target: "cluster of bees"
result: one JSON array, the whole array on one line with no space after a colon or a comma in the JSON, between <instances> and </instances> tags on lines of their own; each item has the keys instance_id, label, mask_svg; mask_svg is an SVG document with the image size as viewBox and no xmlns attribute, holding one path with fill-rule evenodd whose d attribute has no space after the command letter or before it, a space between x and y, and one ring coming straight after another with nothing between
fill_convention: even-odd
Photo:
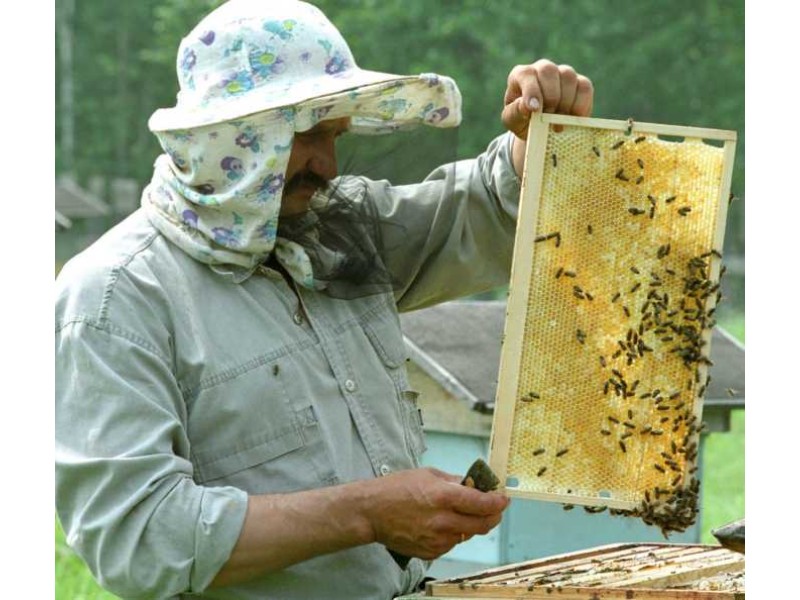
<instances>
[{"instance_id":1,"label":"cluster of bees","mask_svg":"<svg viewBox=\"0 0 800 600\"><path fill-rule=\"evenodd\" d=\"M721 299L720 282L712 280L712 258L722 259L720 252L713 249L685 260L666 243L656 248L648 264L657 268L629 267L634 277L627 286L605 299L578 285L571 285L572 296L578 301L608 301L611 309L622 311L630 325L617 342L612 354L599 356L600 365L609 376L602 383L603 397L615 397L636 407L643 400L649 404L637 419L635 408L628 408L624 414L608 414L606 423L599 430L600 436L616 438L618 452L627 453L631 444L661 436L663 450L651 468L663 475L664 483L644 492L644 498L638 507L628 510L610 509L611 514L640 517L647 525L658 526L666 537L670 531L683 531L695 522L698 510L699 482L696 478L699 434L705 427L694 413L695 398L703 396L711 378L702 374L710 364L705 336L715 325L714 314L716 305ZM626 376L624 371L647 357L666 353L678 356L686 369L686 383L671 389L650 388L642 381ZM679 199L675 194L661 201L648 193L646 209L635 206L625 208L630 218L655 218L659 206L669 207ZM627 174L623 168L616 171L615 178L638 186L644 181L644 160L637 158L638 174ZM560 247L562 234L554 232L534 238L536 243L554 240ZM678 203L676 212L681 218L690 215L692 207ZM575 339L584 346L588 337L585 331L577 329ZM559 268L554 277L576 277L576 273ZM606 511L606 506L585 506L585 510L592 513ZM538 393L530 392L520 400L527 402L540 398ZM626 141L622 139L611 146L610 151L618 150ZM647 138L641 135L632 142L638 144ZM596 146L591 149L598 158L602 154ZM540 467L538 477L546 473L546 467ZM592 225L587 225L587 236L593 233ZM552 154L552 165L557 166L557 157ZM569 450L564 447L556 456L561 456ZM668 291L681 291L673 298ZM538 449L533 456L544 453L544 449ZM563 505L568 511L574 505Z\"/></svg>"}]
</instances>

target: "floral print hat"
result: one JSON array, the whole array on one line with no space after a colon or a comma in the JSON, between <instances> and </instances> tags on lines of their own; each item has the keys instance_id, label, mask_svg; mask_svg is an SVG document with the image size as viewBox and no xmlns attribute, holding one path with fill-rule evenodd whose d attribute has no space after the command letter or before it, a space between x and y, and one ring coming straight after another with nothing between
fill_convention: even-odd
<instances>
[{"instance_id":1,"label":"floral print hat","mask_svg":"<svg viewBox=\"0 0 800 600\"><path fill-rule=\"evenodd\" d=\"M180 44L177 65L179 87L176 107L156 110L147 124L158 138L165 153L156 160L152 182L143 191L142 205L154 226L191 256L240 282L248 277L272 252L297 282L309 288L322 289L326 284L316 279L309 258L300 244L278 237L277 227L286 170L295 132L308 130L324 119L351 118L351 133L384 133L421 124L437 127L455 127L461 120L461 95L453 79L433 74L403 76L359 69L344 38L319 9L300 0L230 0L206 16Z\"/></svg>"}]
</instances>

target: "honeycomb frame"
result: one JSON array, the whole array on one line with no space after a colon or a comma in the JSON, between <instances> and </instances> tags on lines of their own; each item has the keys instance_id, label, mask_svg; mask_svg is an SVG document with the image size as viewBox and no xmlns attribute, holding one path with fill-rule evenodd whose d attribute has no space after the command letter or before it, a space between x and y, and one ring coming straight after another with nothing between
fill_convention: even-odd
<instances>
[{"instance_id":1,"label":"honeycomb frame","mask_svg":"<svg viewBox=\"0 0 800 600\"><path fill-rule=\"evenodd\" d=\"M657 506L680 505L685 493L693 498L687 511L695 513L699 484L696 477L703 394L707 384L713 315L719 298L719 278L736 139L734 131L542 114L531 118L526 155L489 456L489 462L510 496L628 511L665 525L652 515Z\"/></svg>"}]
</instances>

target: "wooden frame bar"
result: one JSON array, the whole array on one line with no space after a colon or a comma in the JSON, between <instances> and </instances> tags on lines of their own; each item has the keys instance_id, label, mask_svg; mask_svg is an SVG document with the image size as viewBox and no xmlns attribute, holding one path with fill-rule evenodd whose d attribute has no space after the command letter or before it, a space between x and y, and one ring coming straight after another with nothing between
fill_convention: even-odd
<instances>
[{"instance_id":1,"label":"wooden frame bar","mask_svg":"<svg viewBox=\"0 0 800 600\"><path fill-rule=\"evenodd\" d=\"M719 142L724 154L722 176L717 200L718 212L713 247L721 252L723 244L736 141L736 132L704 128L677 126L632 121L574 117L561 115L541 114L533 117L530 123L511 276L489 456L490 465L506 487L506 493L513 496L573 504L602 505L617 509L633 509L639 503L630 501L577 494L546 493L517 489L508 481L511 438L517 404L516 400L520 395L518 380L525 341L523 327L528 309L531 273L538 249L535 240L538 232L536 226L544 182L548 136L553 132L553 125L576 126L604 130L618 131L633 138L644 133L671 141L675 138L698 139L707 142ZM710 257L711 277L718 279L721 262L720 258ZM695 400L694 412L699 415L702 409L702 399L699 395ZM703 332L703 344L710 345L711 329ZM707 367L697 369L705 378Z\"/></svg>"}]
</instances>

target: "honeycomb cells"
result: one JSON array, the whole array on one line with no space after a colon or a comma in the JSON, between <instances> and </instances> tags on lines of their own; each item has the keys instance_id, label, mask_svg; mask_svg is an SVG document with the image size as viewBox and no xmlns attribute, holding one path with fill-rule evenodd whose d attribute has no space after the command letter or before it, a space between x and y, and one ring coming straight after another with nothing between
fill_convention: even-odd
<instances>
[{"instance_id":1,"label":"honeycomb cells","mask_svg":"<svg viewBox=\"0 0 800 600\"><path fill-rule=\"evenodd\" d=\"M628 135L617 130L568 125L548 135L533 247L524 250L533 254L507 474L519 480L519 490L594 497L599 505L609 498L656 511L694 484L703 390L707 375L708 340L719 289L717 280L721 248L715 248L724 160L724 149L699 139L667 140L643 131Z\"/></svg>"}]
</instances>

